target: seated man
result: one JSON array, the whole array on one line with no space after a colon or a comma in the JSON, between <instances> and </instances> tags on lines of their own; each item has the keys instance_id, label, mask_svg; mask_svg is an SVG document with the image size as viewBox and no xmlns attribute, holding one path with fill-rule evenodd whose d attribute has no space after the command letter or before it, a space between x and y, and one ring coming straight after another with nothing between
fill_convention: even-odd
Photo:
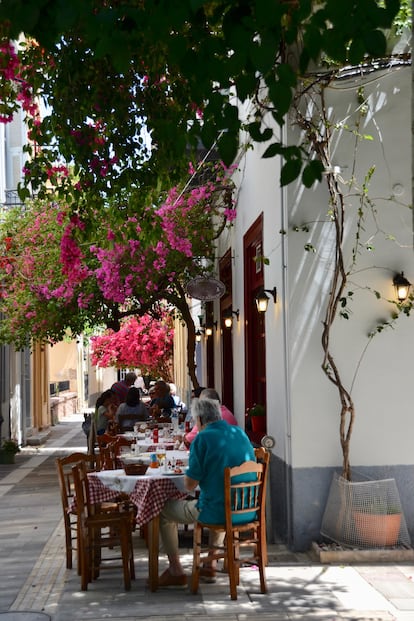
<instances>
[{"instance_id":1,"label":"seated man","mask_svg":"<svg viewBox=\"0 0 414 621\"><path fill-rule=\"evenodd\" d=\"M119 403L125 403L127 393L131 386L133 386L138 376L133 372L128 372L123 380L116 382L111 386L111 390L116 393L119 399Z\"/></svg>"},{"instance_id":2,"label":"seated man","mask_svg":"<svg viewBox=\"0 0 414 621\"><path fill-rule=\"evenodd\" d=\"M191 444L188 467L185 478L185 487L190 492L200 487L199 499L183 500L167 500L160 514L160 533L164 548L169 560L169 567L159 578L159 587L183 587L187 585L187 578L181 564L179 555L177 523L188 524L199 520L205 523L216 524L225 524L224 503L224 468L237 466L246 461L255 459L254 450L245 432L239 427L230 425L222 419L219 403L215 400L207 399L195 399L192 403L192 411L199 432ZM224 539L224 532L211 531L210 548L221 547ZM214 566L203 569L201 575L213 582L215 576Z\"/></svg>"},{"instance_id":3,"label":"seated man","mask_svg":"<svg viewBox=\"0 0 414 621\"><path fill-rule=\"evenodd\" d=\"M171 410L176 407L174 400L170 392L170 386L164 380L157 380L154 385L154 397L149 404L149 410L152 416L157 419L161 417L168 419L171 415Z\"/></svg>"}]
</instances>

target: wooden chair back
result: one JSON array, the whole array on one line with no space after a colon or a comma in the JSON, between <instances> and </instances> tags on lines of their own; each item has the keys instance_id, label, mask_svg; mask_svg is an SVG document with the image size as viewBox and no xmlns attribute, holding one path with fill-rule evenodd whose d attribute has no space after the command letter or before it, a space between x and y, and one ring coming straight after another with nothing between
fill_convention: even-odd
<instances>
[{"instance_id":1,"label":"wooden chair back","mask_svg":"<svg viewBox=\"0 0 414 621\"><path fill-rule=\"evenodd\" d=\"M256 459L258 463L262 463L264 465L263 480L263 494L267 499L267 492L269 472L270 456L270 452L263 447L259 447L254 449ZM267 548L267 538L265 518L262 525L263 530L262 534L262 538L264 542L264 563L267 567L268 563Z\"/></svg>"},{"instance_id":2,"label":"wooden chair back","mask_svg":"<svg viewBox=\"0 0 414 621\"><path fill-rule=\"evenodd\" d=\"M115 441L107 444L107 445L100 448L100 453L102 468L104 470L115 470L118 466L118 458L119 448L118 443Z\"/></svg>"},{"instance_id":3,"label":"wooden chair back","mask_svg":"<svg viewBox=\"0 0 414 621\"><path fill-rule=\"evenodd\" d=\"M105 561L121 560L123 569L125 590L131 590L131 579L135 578L135 572L132 539L132 533L135 516L132 508L122 503L118 504L116 510L107 511L102 509L102 505L95 505L91 503L88 475L86 465L82 462L74 466L72 470L75 488L78 530L80 534L79 541L79 546L81 585L81 590L87 590L88 584L99 575L103 562L101 551L104 547L113 550L115 546L119 546L121 550L120 556L108 557Z\"/></svg>"},{"instance_id":4,"label":"wooden chair back","mask_svg":"<svg viewBox=\"0 0 414 621\"><path fill-rule=\"evenodd\" d=\"M101 460L99 455L93 455L79 452L75 452L67 456L56 458L55 462L58 475L59 484L63 514L65 533L66 557L66 567L71 570L73 561L73 551L77 550L77 523L76 517L70 510L71 505L74 498L74 484L72 468L76 464L84 462L89 470L100 470ZM78 572L80 569L78 556Z\"/></svg>"},{"instance_id":5,"label":"wooden chair back","mask_svg":"<svg viewBox=\"0 0 414 621\"><path fill-rule=\"evenodd\" d=\"M258 463L254 461L248 461L236 467L224 469L224 488L225 524L220 525L196 523L194 527L193 568L190 590L193 594L198 591L200 571L204 561L218 560L222 559L224 563L224 569L229 577L231 599L237 599L237 586L239 582L240 565L256 565L259 570L261 593L266 593L267 589L265 577L266 550L265 525L265 479L268 460L265 456L265 463ZM217 531L225 531L224 549L212 550L203 546L202 539L202 527ZM241 557L240 552L242 548L249 549L250 553Z\"/></svg>"}]
</instances>

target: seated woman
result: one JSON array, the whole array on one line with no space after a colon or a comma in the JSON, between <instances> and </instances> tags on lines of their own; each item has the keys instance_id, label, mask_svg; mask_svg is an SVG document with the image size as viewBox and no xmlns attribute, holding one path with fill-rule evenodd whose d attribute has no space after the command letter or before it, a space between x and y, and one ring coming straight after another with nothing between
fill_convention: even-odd
<instances>
[{"instance_id":1,"label":"seated woman","mask_svg":"<svg viewBox=\"0 0 414 621\"><path fill-rule=\"evenodd\" d=\"M95 410L96 422L96 431L97 435L102 434L109 430L110 432L111 424L115 422L115 416L119 402L117 395L110 389L103 392L96 402Z\"/></svg>"},{"instance_id":2,"label":"seated woman","mask_svg":"<svg viewBox=\"0 0 414 621\"><path fill-rule=\"evenodd\" d=\"M119 402L117 395L110 389L108 389L101 394L98 398L95 405L95 411L91 418L91 427L88 436L88 452L93 454L94 452L97 436L107 433L113 433L116 428L115 415Z\"/></svg>"},{"instance_id":3,"label":"seated woman","mask_svg":"<svg viewBox=\"0 0 414 621\"><path fill-rule=\"evenodd\" d=\"M149 419L149 413L146 407L140 397L140 388L133 386L128 389L125 403L121 403L116 413L116 421L119 423L120 431L124 431L132 429L135 421L145 421ZM126 421L131 424L126 425Z\"/></svg>"}]
</instances>

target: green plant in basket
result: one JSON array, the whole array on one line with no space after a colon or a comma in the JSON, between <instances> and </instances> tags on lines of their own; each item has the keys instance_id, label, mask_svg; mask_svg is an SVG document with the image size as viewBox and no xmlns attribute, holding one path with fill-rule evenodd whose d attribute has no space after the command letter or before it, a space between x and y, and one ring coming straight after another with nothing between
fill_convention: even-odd
<instances>
[{"instance_id":1,"label":"green plant in basket","mask_svg":"<svg viewBox=\"0 0 414 621\"><path fill-rule=\"evenodd\" d=\"M4 452L15 454L21 451L19 445L16 440L10 439L7 440L4 440L1 445L1 450L6 451Z\"/></svg>"},{"instance_id":2,"label":"green plant in basket","mask_svg":"<svg viewBox=\"0 0 414 621\"><path fill-rule=\"evenodd\" d=\"M401 506L397 503L393 503L389 502L385 499L373 499L364 509L364 513L379 515L391 515L400 514L402 511Z\"/></svg>"},{"instance_id":3,"label":"green plant in basket","mask_svg":"<svg viewBox=\"0 0 414 621\"><path fill-rule=\"evenodd\" d=\"M249 415L253 417L260 416L265 416L266 413L264 405L256 404L249 410Z\"/></svg>"}]
</instances>

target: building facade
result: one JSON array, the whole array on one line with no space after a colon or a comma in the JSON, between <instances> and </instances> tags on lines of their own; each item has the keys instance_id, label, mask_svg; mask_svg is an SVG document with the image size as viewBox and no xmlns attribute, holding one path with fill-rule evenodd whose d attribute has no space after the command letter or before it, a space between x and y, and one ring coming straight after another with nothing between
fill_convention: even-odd
<instances>
[{"instance_id":1,"label":"building facade","mask_svg":"<svg viewBox=\"0 0 414 621\"><path fill-rule=\"evenodd\" d=\"M286 540L293 549L303 550L320 537L320 529L333 473L342 471L342 455L339 437L340 403L337 390L324 374L321 339L336 250L333 224L330 215L330 196L325 180L307 190L299 180L280 188L280 160L261 158L265 145L246 150L234 177L238 190L237 218L233 227L223 234L218 251L217 274L226 284L226 294L205 309L218 323L218 329L200 345L200 380L219 389L225 404L232 408L241 425L246 424L245 412L256 403L266 407L266 433L275 440L271 465L271 537ZM329 146L331 162L345 198L344 254L346 270L351 270L345 294L347 312L335 319L331 332L331 347L342 378L356 404L350 454L352 470L359 475L375 478L395 477L409 528L414 522L414 459L411 440L413 433L411 376L414 335L412 318L402 313L392 328L386 328L396 307L393 277L402 272L414 283L413 230L411 183L411 68L403 67L372 72L367 77L351 75L333 83L324 91L327 120L335 130ZM303 133L290 115L283 129L285 142L295 145L303 141ZM259 314L254 300L263 288L269 300L266 313ZM234 310L231 330L224 327L224 319L227 310Z\"/></svg>"}]
</instances>

